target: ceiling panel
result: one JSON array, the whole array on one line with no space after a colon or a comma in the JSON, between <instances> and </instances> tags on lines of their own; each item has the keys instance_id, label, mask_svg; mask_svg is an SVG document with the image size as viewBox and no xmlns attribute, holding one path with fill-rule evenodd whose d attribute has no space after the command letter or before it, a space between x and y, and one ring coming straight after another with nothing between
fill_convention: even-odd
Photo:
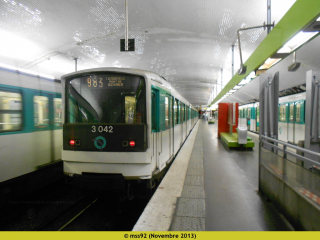
<instances>
[{"instance_id":1,"label":"ceiling panel","mask_svg":"<svg viewBox=\"0 0 320 240\"><path fill-rule=\"evenodd\" d=\"M67 73L74 71L74 58L78 58L78 70L96 67L125 67L151 70L163 76L195 106L207 104L212 91L219 92L221 88L219 84L225 85L231 78L231 45L236 44L236 32L238 28L262 25L267 19L267 0L248 1L244 0L237 1L231 0L220 1L216 0L140 0L128 1L129 7L129 38L135 38L136 44L136 52L120 52L119 42L124 36L125 27L124 0L90 0L86 1L70 0L0 0L0 62L52 75L57 78ZM244 62L265 37L267 32L262 29L246 31L241 34ZM272 1L272 21L279 22L295 1L291 0ZM235 69L239 68L239 54L236 45L235 52Z\"/></svg>"}]
</instances>

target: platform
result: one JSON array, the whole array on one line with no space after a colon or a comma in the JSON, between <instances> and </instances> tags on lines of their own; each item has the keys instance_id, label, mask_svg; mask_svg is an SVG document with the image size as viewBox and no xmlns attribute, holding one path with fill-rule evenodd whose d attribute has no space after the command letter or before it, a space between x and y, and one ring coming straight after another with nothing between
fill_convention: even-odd
<instances>
[{"instance_id":1,"label":"platform","mask_svg":"<svg viewBox=\"0 0 320 240\"><path fill-rule=\"evenodd\" d=\"M249 137L247 137L247 144L239 144L238 141L238 135L237 133L233 133L231 136L229 133L220 133L221 139L224 145L230 148L239 148L237 147L253 148L255 146L255 142L251 140L253 139Z\"/></svg>"},{"instance_id":2,"label":"platform","mask_svg":"<svg viewBox=\"0 0 320 240\"><path fill-rule=\"evenodd\" d=\"M248 133L256 144L252 151L227 151L217 137L217 124L208 124L207 122L199 121L182 148L179 154L133 229L133 231L249 231L282 231L293 230L287 222L275 209L258 191L258 135Z\"/></svg>"}]
</instances>

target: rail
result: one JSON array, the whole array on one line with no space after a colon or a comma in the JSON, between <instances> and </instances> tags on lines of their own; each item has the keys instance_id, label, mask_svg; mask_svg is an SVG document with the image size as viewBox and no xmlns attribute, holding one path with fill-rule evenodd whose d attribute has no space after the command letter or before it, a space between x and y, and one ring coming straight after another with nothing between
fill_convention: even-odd
<instances>
[{"instance_id":1,"label":"rail","mask_svg":"<svg viewBox=\"0 0 320 240\"><path fill-rule=\"evenodd\" d=\"M316 157L320 157L320 153L315 152L307 149L296 146L282 141L265 136L262 135L261 138L261 148L263 143L264 144L277 149L283 151L283 155L282 157L286 158L286 154L288 154L295 157L300 159L304 161L308 161L319 166L320 166L320 163L311 159L298 154L292 152L287 150L288 147L302 152L305 153L312 155ZM282 145L283 146L281 147L278 146L262 140L265 139Z\"/></svg>"}]
</instances>

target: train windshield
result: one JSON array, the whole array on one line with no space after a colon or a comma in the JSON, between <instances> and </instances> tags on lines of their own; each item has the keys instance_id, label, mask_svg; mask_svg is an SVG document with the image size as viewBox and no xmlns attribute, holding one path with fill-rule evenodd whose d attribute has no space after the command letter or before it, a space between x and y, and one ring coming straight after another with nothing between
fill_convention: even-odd
<instances>
[{"instance_id":1,"label":"train windshield","mask_svg":"<svg viewBox=\"0 0 320 240\"><path fill-rule=\"evenodd\" d=\"M66 122L73 123L123 123L127 124L146 123L146 89L144 77L115 73L103 74L87 75L77 78L68 81L66 85L68 98L67 107L67 114Z\"/></svg>"}]
</instances>

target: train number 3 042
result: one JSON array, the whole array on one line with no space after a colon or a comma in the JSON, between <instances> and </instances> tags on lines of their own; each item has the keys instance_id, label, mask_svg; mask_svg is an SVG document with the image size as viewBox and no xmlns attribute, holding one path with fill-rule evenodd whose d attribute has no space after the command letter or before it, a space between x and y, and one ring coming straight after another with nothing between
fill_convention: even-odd
<instances>
[{"instance_id":1,"label":"train number 3 042","mask_svg":"<svg viewBox=\"0 0 320 240\"><path fill-rule=\"evenodd\" d=\"M92 131L93 133L98 132L102 133L103 132L109 133L113 133L113 126L92 126Z\"/></svg>"}]
</instances>

